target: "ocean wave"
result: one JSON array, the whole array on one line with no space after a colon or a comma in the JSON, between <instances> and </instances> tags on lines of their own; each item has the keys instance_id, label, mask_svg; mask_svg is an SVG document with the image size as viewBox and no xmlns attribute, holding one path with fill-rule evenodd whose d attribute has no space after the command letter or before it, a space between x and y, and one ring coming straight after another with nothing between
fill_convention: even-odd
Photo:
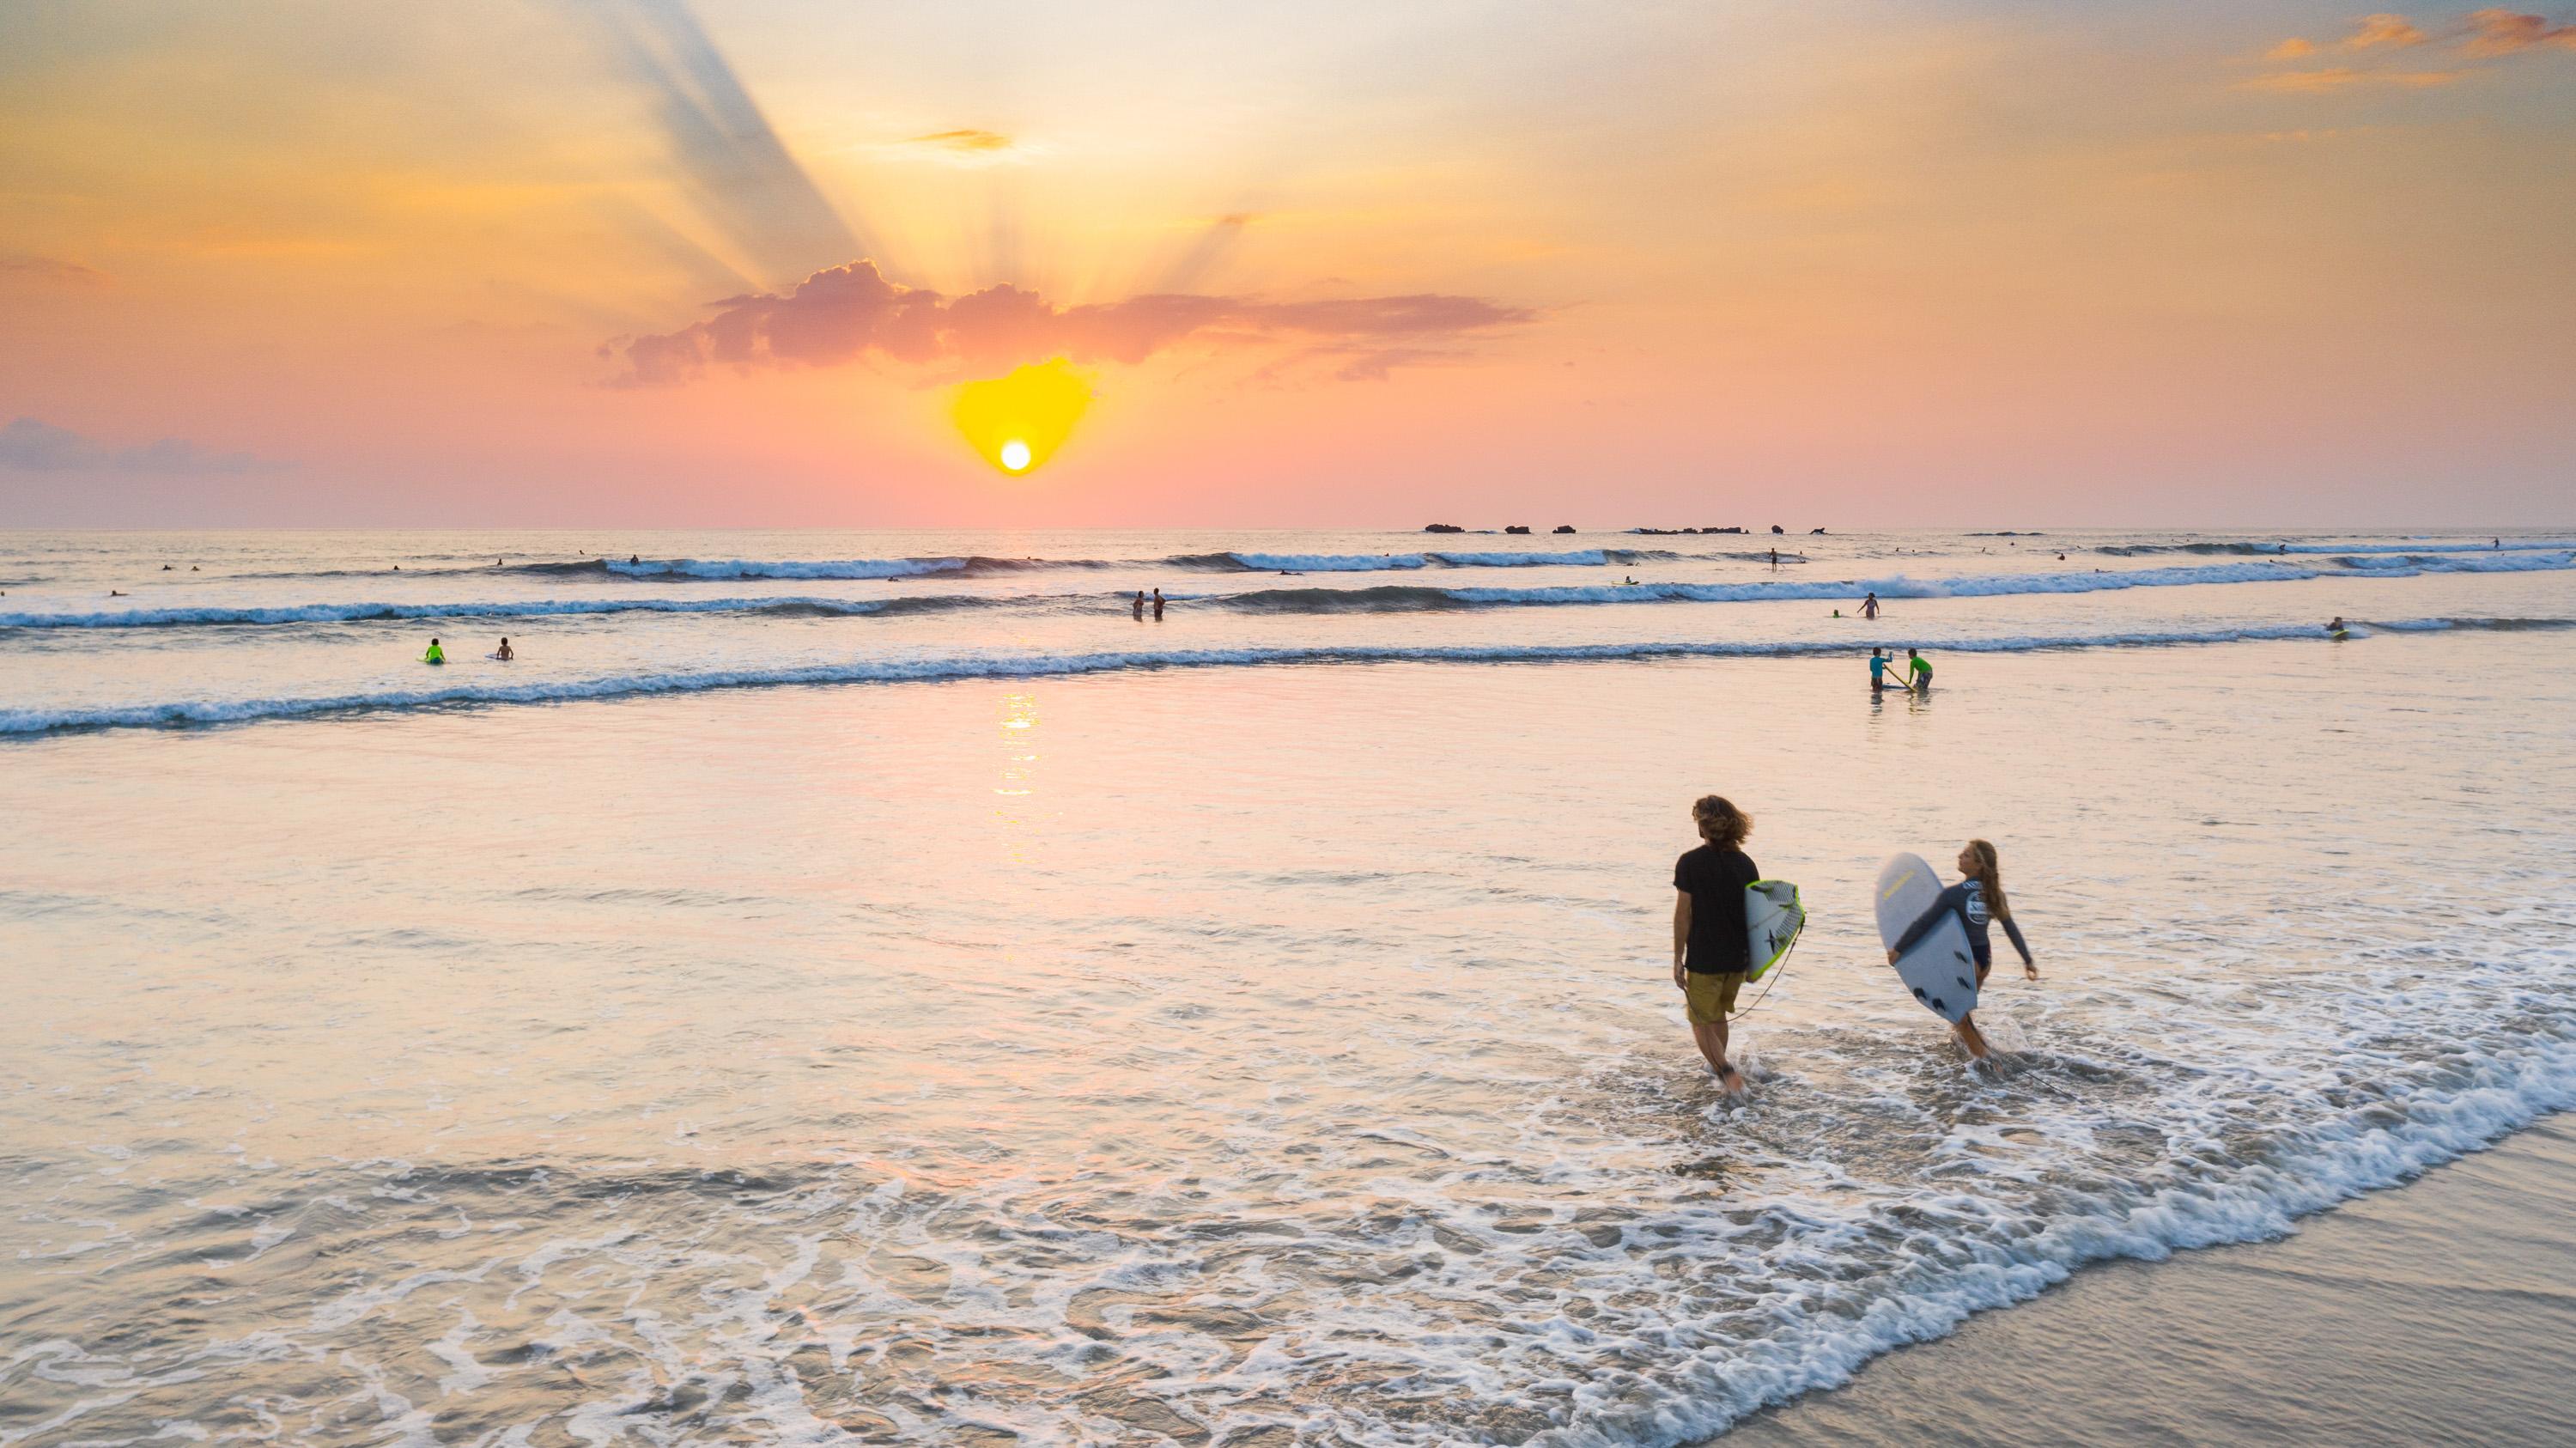
<instances>
[{"instance_id":1,"label":"ocean wave","mask_svg":"<svg viewBox=\"0 0 2576 1448\"><path fill-rule=\"evenodd\" d=\"M1757 1342L1725 1341L1695 1353L1694 1370L1622 1404L1605 1393L1585 1416L1584 1443L1675 1445L1711 1439L1754 1411L1847 1382L1863 1364L1893 1349L1946 1337L1973 1314L2026 1302L2088 1265L2115 1260L2163 1261L2182 1251L2273 1240L2291 1233L2297 1219L2406 1182L2576 1103L2576 1041L2547 1028L2520 1042L2489 1041L2485 1051L2463 1052L2442 1080L2367 1098L2310 1122L2245 1136L2193 1163L2170 1163L2145 1182L2112 1181L2062 1195L2058 1211L2025 1216L1967 1196L1870 1208L1858 1217L1829 1210L1801 1212L1801 1226L1840 1244L1871 1236L1921 1240L1924 1214L1944 1218L1965 1243L1921 1255L1906 1251L1895 1289L1853 1313L1831 1293L1782 1292ZM2532 988L2554 990L2563 977L2544 968Z\"/></svg>"},{"instance_id":2,"label":"ocean wave","mask_svg":"<svg viewBox=\"0 0 2576 1448\"><path fill-rule=\"evenodd\" d=\"M0 613L0 628L49 629L78 628L140 628L460 619L499 619L644 613L756 613L786 616L869 615L896 611L904 604L954 606L988 603L987 599L959 597L944 599L845 600L824 598L632 599L590 599L398 604L374 602L246 607L193 607L121 610L89 613Z\"/></svg>"},{"instance_id":3,"label":"ocean wave","mask_svg":"<svg viewBox=\"0 0 2576 1448\"><path fill-rule=\"evenodd\" d=\"M373 602L242 607L205 606L78 613L0 613L0 629L109 629L250 626L457 619L532 619L630 614L738 614L774 617L878 617L972 609L993 609L1038 604L1111 606L1109 599L1084 595L1008 596L950 594L901 596L874 600L819 597L763 597L708 599L612 598L400 604Z\"/></svg>"},{"instance_id":4,"label":"ocean wave","mask_svg":"<svg viewBox=\"0 0 2576 1448\"><path fill-rule=\"evenodd\" d=\"M2406 543L2382 544L2355 544L2212 542L2164 544L2108 545L2092 550L2100 554L2123 557L2178 553L2224 556L2341 555L2376 554L2453 554L2529 551L2562 551L2576 546L2569 541L2527 540L2504 540L2500 548L2470 541L2429 539Z\"/></svg>"},{"instance_id":5,"label":"ocean wave","mask_svg":"<svg viewBox=\"0 0 2576 1448\"><path fill-rule=\"evenodd\" d=\"M1287 572L1352 572L1413 570L1434 567L1479 568L1520 567L1588 567L1673 559L1684 556L1667 550L1595 549L1548 551L1432 551L1377 555L1311 554L1279 554L1238 550L1209 554L1179 555L1165 561L1182 566L1232 571Z\"/></svg>"},{"instance_id":6,"label":"ocean wave","mask_svg":"<svg viewBox=\"0 0 2576 1448\"><path fill-rule=\"evenodd\" d=\"M2390 578L2426 572L2502 572L2555 571L2576 567L2576 555L2537 554L2505 559L2418 558L2330 560L2331 566L2253 562L2107 572L1976 575L1944 579L1917 579L1902 575L1854 581L1706 583L1665 582L1527 587L1452 587L1392 584L1362 589L1294 588L1188 598L1237 611L1277 613L1415 612L1484 607L1596 605L1681 602L1854 601L1867 592L1892 600L2091 593L2142 588L2317 580L2349 570Z\"/></svg>"},{"instance_id":7,"label":"ocean wave","mask_svg":"<svg viewBox=\"0 0 2576 1448\"><path fill-rule=\"evenodd\" d=\"M128 727L172 727L491 704L543 704L642 697L761 687L1037 678L1207 668L1424 663L1525 664L1702 659L1850 656L1868 645L1850 641L1652 641L1586 644L1330 645L1090 652L1073 654L989 652L861 659L828 664L617 675L507 683L469 683L333 695L239 700L179 700L121 706L0 709L0 737ZM2300 623L2219 628L1933 640L1925 646L1949 653L2011 653L2326 639L2318 624ZM2462 627L2461 620L2399 622L2386 628ZM2576 627L2576 620L2525 621L2529 627Z\"/></svg>"}]
</instances>

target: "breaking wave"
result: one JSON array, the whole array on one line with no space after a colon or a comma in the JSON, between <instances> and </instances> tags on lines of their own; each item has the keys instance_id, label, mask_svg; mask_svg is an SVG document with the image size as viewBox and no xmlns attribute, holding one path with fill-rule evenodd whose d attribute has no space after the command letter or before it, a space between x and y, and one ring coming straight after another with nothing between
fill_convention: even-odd
<instances>
[{"instance_id":1,"label":"breaking wave","mask_svg":"<svg viewBox=\"0 0 2576 1448\"><path fill-rule=\"evenodd\" d=\"M816 665L615 674L578 679L454 685L316 696L233 700L195 699L100 707L0 709L0 736L29 736L79 730L224 724L339 714L498 704L541 704L641 697L759 687L1032 678L1204 668L1423 663L1557 663L1670 659L1786 658L1849 655L1862 646L1848 641L1723 642L1647 642L1578 644L1334 645L1119 651L1065 654L985 652L863 659ZM1935 640L1931 645L1951 653L2004 653L2325 639L2317 624L2303 623L2179 630ZM2481 626L2476 620L2436 619L2367 626L2407 631ZM2576 627L2576 621L2552 619L2485 626Z\"/></svg>"}]
</instances>

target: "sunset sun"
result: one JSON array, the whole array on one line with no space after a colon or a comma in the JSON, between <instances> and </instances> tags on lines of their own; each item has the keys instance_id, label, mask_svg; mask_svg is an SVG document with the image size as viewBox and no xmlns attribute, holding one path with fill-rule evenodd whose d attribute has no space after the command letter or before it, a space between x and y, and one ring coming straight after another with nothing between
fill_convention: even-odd
<instances>
[{"instance_id":1,"label":"sunset sun","mask_svg":"<svg viewBox=\"0 0 2576 1448\"><path fill-rule=\"evenodd\" d=\"M1025 475L1048 461L1064 444L1087 409L1092 396L1089 381L1064 358L1022 366L1003 377L971 381L959 386L953 408L955 424L969 445L1005 474Z\"/></svg>"}]
</instances>

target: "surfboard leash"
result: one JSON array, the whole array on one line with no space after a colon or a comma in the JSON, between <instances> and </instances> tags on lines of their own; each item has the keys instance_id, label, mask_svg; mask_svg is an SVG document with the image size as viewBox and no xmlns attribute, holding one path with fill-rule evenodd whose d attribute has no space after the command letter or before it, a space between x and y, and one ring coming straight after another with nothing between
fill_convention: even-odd
<instances>
[{"instance_id":1,"label":"surfboard leash","mask_svg":"<svg viewBox=\"0 0 2576 1448\"><path fill-rule=\"evenodd\" d=\"M1753 1003L1747 1005L1727 1018L1730 1025L1750 1014L1761 1005L1778 978L1785 972L1789 957L1794 955L1796 943L1794 938L1789 947L1765 974L1762 990L1756 997ZM1803 939L1803 922L1799 937Z\"/></svg>"}]
</instances>

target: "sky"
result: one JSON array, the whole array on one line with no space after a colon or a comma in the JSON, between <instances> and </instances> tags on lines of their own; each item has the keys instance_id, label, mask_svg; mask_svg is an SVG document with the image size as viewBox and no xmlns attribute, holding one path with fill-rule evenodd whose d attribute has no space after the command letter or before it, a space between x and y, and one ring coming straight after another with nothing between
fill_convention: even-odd
<instances>
[{"instance_id":1,"label":"sky","mask_svg":"<svg viewBox=\"0 0 2576 1448\"><path fill-rule=\"evenodd\" d=\"M292 0L26 0L0 9L0 526L769 526L1002 527L1837 526L2501 527L2576 523L2576 8L2356 10L2299 2L2049 5L2007 0L1177 4L852 3L848 0L448 0L431 7Z\"/></svg>"}]
</instances>

